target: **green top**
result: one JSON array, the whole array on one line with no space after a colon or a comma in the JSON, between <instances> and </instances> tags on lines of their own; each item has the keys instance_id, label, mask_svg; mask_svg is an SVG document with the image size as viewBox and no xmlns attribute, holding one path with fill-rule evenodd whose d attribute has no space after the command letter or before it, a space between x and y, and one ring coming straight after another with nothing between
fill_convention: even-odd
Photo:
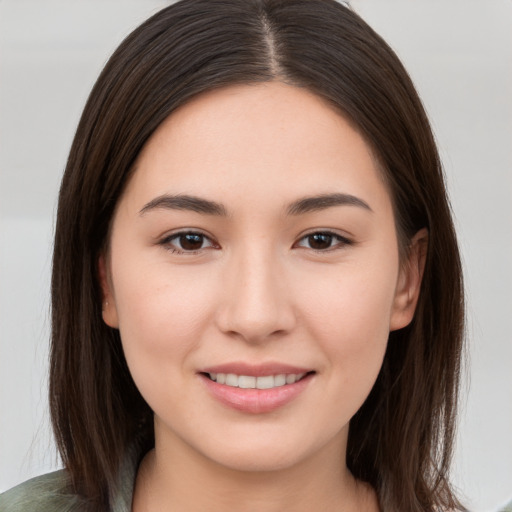
<instances>
[{"instance_id":1,"label":"green top","mask_svg":"<svg viewBox=\"0 0 512 512\"><path fill-rule=\"evenodd\" d=\"M82 512L85 508L84 499L70 491L70 480L66 470L60 470L31 479L19 485L0 495L0 512ZM110 512L130 512L131 508L135 478L140 457L137 450L128 453L120 468L117 489L111 497L111 507Z\"/></svg>"},{"instance_id":2,"label":"green top","mask_svg":"<svg viewBox=\"0 0 512 512\"><path fill-rule=\"evenodd\" d=\"M84 508L84 502L82 498L70 492L69 477L64 469L34 478L23 483L0 495L0 512L82 512ZM131 512L131 507L136 473L140 456L135 449L132 453L128 454L120 469L117 490L111 498L112 506L109 512ZM512 502L511 502L496 512L512 512Z\"/></svg>"},{"instance_id":3,"label":"green top","mask_svg":"<svg viewBox=\"0 0 512 512\"><path fill-rule=\"evenodd\" d=\"M506 505L505 506L504 508L500 509L500 511L498 512L512 512L512 501Z\"/></svg>"}]
</instances>

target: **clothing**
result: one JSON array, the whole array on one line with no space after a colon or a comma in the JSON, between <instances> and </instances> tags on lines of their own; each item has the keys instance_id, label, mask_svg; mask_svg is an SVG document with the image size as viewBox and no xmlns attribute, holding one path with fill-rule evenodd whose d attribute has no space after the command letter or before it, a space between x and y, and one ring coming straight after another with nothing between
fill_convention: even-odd
<instances>
[{"instance_id":1,"label":"clothing","mask_svg":"<svg viewBox=\"0 0 512 512\"><path fill-rule=\"evenodd\" d=\"M65 470L60 470L31 479L19 485L0 495L0 512L82 512L84 505L82 499L76 495L69 492L69 478ZM139 450L132 450L126 457L120 469L117 490L111 499L112 506L109 512L131 512L135 478L141 456ZM512 512L512 502L497 511L498 512Z\"/></svg>"},{"instance_id":2,"label":"clothing","mask_svg":"<svg viewBox=\"0 0 512 512\"><path fill-rule=\"evenodd\" d=\"M0 495L0 512L81 512L85 509L83 499L70 491L69 476L65 470L60 470L31 479L19 485ZM117 490L111 498L112 507L109 512L131 512L134 484L140 456L137 450L131 450L124 459L119 472Z\"/></svg>"},{"instance_id":3,"label":"clothing","mask_svg":"<svg viewBox=\"0 0 512 512\"><path fill-rule=\"evenodd\" d=\"M512 501L509 502L511 503L509 503L502 508L499 512L512 512Z\"/></svg>"}]
</instances>

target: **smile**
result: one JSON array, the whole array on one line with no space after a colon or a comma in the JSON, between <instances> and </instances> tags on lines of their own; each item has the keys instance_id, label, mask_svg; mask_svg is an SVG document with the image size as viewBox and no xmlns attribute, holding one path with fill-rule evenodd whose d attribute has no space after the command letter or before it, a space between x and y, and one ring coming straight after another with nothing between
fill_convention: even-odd
<instances>
[{"instance_id":1,"label":"smile","mask_svg":"<svg viewBox=\"0 0 512 512\"><path fill-rule=\"evenodd\" d=\"M246 389L271 389L287 385L293 384L302 379L307 373L291 374L282 374L262 376L237 375L232 373L212 373L208 373L209 378L217 383L232 387Z\"/></svg>"},{"instance_id":2,"label":"smile","mask_svg":"<svg viewBox=\"0 0 512 512\"><path fill-rule=\"evenodd\" d=\"M274 364L250 365L242 363L230 363L202 370L198 374L211 397L224 406L244 413L255 414L270 413L296 400L311 387L317 372L306 368L293 367L285 364Z\"/></svg>"}]
</instances>

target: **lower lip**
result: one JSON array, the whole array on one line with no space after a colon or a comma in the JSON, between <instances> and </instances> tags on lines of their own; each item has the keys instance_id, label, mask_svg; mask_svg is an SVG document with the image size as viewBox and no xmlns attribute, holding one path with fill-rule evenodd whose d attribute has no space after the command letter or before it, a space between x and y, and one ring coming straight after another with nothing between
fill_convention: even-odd
<instances>
[{"instance_id":1,"label":"lower lip","mask_svg":"<svg viewBox=\"0 0 512 512\"><path fill-rule=\"evenodd\" d=\"M217 383L201 373L200 375L208 390L219 402L233 409L247 413L258 414L271 412L291 402L303 392L309 384L314 374L308 374L300 380L295 383L268 389L247 389L229 386Z\"/></svg>"}]
</instances>

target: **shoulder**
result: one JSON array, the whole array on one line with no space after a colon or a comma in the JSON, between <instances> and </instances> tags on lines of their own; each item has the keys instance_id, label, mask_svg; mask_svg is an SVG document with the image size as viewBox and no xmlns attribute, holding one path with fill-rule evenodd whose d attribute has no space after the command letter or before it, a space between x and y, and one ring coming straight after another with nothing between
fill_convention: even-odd
<instances>
[{"instance_id":1,"label":"shoulder","mask_svg":"<svg viewBox=\"0 0 512 512\"><path fill-rule=\"evenodd\" d=\"M19 485L0 495L0 512L78 512L83 509L80 498L71 492L70 493L69 479L67 474L64 470L60 470L31 479Z\"/></svg>"},{"instance_id":2,"label":"shoulder","mask_svg":"<svg viewBox=\"0 0 512 512\"><path fill-rule=\"evenodd\" d=\"M503 508L501 508L500 507L499 512L512 512L512 502L511 500L508 504L503 506Z\"/></svg>"}]
</instances>

